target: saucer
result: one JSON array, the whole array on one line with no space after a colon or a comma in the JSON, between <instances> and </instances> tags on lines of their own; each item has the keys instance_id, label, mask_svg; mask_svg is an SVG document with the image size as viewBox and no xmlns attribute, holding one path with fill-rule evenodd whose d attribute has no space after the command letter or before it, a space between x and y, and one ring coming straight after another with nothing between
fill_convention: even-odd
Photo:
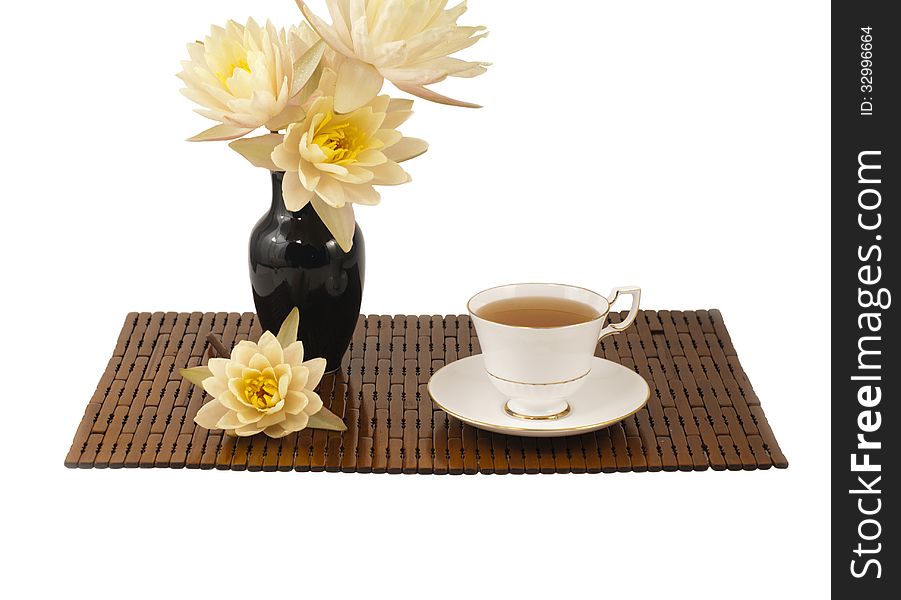
<instances>
[{"instance_id":1,"label":"saucer","mask_svg":"<svg viewBox=\"0 0 901 600\"><path fill-rule=\"evenodd\" d=\"M490 382L481 354L458 360L439 369L428 382L428 391L434 403L451 416L476 427L497 433L530 437L556 437L591 432L611 425L637 412L647 403L651 392L648 384L640 375L622 365L597 357L593 359L591 370L584 385L566 399L570 407L569 413L552 420L528 420L508 414L504 408L508 399Z\"/></svg>"}]
</instances>

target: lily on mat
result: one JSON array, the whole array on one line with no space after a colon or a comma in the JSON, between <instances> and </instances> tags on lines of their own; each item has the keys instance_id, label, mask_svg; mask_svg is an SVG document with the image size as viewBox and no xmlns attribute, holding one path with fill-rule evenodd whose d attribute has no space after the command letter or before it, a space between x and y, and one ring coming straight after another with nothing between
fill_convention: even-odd
<instances>
[{"instance_id":1,"label":"lily on mat","mask_svg":"<svg viewBox=\"0 0 901 600\"><path fill-rule=\"evenodd\" d=\"M321 398L314 390L324 374L326 359L314 358L304 362L303 342L296 341L299 322L299 311L295 307L286 318L276 336L267 330L257 343L245 340L235 346L229 358L211 358L207 365L179 370L184 378L201 387L213 398L200 409L194 419L195 423L207 429L223 429L229 435L250 436L262 432L270 437L279 438L308 427L342 432L347 428L340 418L324 407Z\"/></svg>"}]
</instances>

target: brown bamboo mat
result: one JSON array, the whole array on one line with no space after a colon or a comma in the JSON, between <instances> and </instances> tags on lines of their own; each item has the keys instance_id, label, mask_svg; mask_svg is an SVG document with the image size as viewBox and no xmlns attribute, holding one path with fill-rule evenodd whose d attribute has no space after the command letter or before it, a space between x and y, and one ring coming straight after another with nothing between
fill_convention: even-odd
<instances>
[{"instance_id":1,"label":"brown bamboo mat","mask_svg":"<svg viewBox=\"0 0 901 600\"><path fill-rule=\"evenodd\" d=\"M604 339L596 354L638 371L654 390L647 406L628 419L597 432L553 439L520 438L481 431L448 416L431 402L426 387L430 374L447 363L481 351L468 316L362 316L340 371L323 379L319 392L328 408L345 419L348 429L343 433L307 430L276 440L262 436L235 438L195 426L192 418L208 397L179 376L178 368L199 365L207 356L207 333L218 333L227 347L242 339L257 339L260 332L253 313L129 313L112 356L82 419L65 462L68 467L92 468L149 467L444 474L477 473L565 473L629 471L784 468L788 465L734 349L719 310L678 311L642 311L629 332ZM610 321L619 321L626 313L613 313Z\"/></svg>"}]
</instances>

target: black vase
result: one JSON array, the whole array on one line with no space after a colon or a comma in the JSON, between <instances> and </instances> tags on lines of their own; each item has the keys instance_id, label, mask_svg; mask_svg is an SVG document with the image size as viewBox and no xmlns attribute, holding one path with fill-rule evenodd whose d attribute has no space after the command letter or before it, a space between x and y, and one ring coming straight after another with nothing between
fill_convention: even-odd
<instances>
[{"instance_id":1,"label":"black vase","mask_svg":"<svg viewBox=\"0 0 901 600\"><path fill-rule=\"evenodd\" d=\"M250 275L257 315L263 329L275 333L292 308L297 307L300 313L298 339L303 342L305 358L323 357L327 360L327 371L337 370L350 341L359 316L364 282L365 251L363 235L357 225L350 252L343 252L310 203L294 213L285 207L282 194L283 173L274 171L271 175L273 188L271 209L258 222L251 233L249 249Z\"/></svg>"}]
</instances>

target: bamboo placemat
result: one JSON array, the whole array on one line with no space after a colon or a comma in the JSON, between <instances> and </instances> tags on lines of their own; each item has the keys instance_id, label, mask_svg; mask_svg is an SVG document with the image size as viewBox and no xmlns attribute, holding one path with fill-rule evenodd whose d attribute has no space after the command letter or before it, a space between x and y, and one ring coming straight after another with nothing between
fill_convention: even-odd
<instances>
[{"instance_id":1,"label":"bamboo placemat","mask_svg":"<svg viewBox=\"0 0 901 600\"><path fill-rule=\"evenodd\" d=\"M132 313L127 316L112 357L83 416L64 464L69 467L93 468L148 467L445 474L476 473L565 473L629 471L784 468L788 465L733 347L719 310L642 311L629 332L604 339L596 354L638 371L654 390L646 407L622 422L593 433L553 439L520 438L481 431L448 416L431 402L426 386L431 373L452 360L481 352L468 316L361 316L340 372L324 377L319 392L326 406L346 420L346 433L307 430L276 440L264 437L236 438L195 426L193 416L209 398L179 376L178 368L198 365L206 358L208 332L218 333L227 347L242 339L258 339L260 331L253 313ZM620 321L626 313L613 313L610 321Z\"/></svg>"}]
</instances>

